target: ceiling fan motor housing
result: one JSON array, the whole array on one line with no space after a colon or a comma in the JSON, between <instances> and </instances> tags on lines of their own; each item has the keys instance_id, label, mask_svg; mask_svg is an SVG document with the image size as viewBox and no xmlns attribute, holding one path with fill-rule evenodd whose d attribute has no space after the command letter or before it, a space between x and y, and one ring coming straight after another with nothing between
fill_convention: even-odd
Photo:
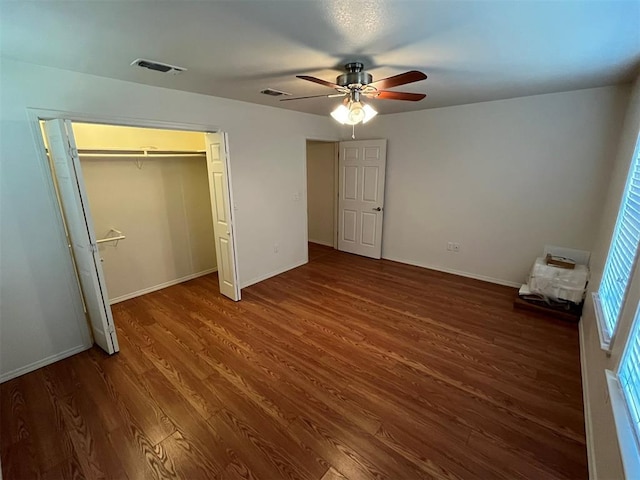
<instances>
[{"instance_id":1,"label":"ceiling fan motor housing","mask_svg":"<svg viewBox=\"0 0 640 480\"><path fill-rule=\"evenodd\" d=\"M372 75L364 71L363 72L364 64L357 62L353 62L345 65L345 69L347 73L338 76L336 80L336 84L344 87L355 84L366 85L373 81Z\"/></svg>"}]
</instances>

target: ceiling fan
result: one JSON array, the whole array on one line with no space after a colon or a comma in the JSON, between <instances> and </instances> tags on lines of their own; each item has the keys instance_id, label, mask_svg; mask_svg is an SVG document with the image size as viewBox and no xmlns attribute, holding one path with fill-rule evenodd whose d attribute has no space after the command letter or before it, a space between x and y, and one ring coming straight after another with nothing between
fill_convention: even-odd
<instances>
[{"instance_id":1,"label":"ceiling fan","mask_svg":"<svg viewBox=\"0 0 640 480\"><path fill-rule=\"evenodd\" d=\"M298 78L322 85L337 90L336 94L318 95L283 99L280 101L289 101L323 97L332 98L345 97L343 103L331 113L332 117L342 124L354 125L361 122L366 123L378 113L369 105L365 104L361 101L362 97L377 99L412 101L419 101L425 98L427 94L391 91L387 89L427 79L427 74L414 70L379 80L373 82L373 76L364 70L364 65L359 62L349 62L345 66L346 73L339 75L334 83L313 76L297 75Z\"/></svg>"}]
</instances>

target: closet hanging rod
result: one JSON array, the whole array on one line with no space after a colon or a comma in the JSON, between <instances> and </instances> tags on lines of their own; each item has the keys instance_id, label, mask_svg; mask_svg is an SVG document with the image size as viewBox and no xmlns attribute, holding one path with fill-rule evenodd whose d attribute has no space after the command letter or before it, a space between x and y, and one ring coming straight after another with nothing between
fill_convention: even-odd
<instances>
[{"instance_id":1,"label":"closet hanging rod","mask_svg":"<svg viewBox=\"0 0 640 480\"><path fill-rule=\"evenodd\" d=\"M185 156L201 156L206 154L206 151L172 151L146 150L88 150L80 149L77 154L82 157L108 157L131 158L144 158Z\"/></svg>"},{"instance_id":2,"label":"closet hanging rod","mask_svg":"<svg viewBox=\"0 0 640 480\"><path fill-rule=\"evenodd\" d=\"M122 235L115 237L109 237L97 240L96 239L96 244L104 243L109 242L122 240L126 238L126 236Z\"/></svg>"},{"instance_id":3,"label":"closet hanging rod","mask_svg":"<svg viewBox=\"0 0 640 480\"><path fill-rule=\"evenodd\" d=\"M125 239L126 237L120 230L113 228L111 228L107 233L107 234L104 238L96 240L96 244L99 244L109 242L115 242L115 246L117 246L119 241ZM109 236L113 234L117 234L114 236Z\"/></svg>"}]
</instances>

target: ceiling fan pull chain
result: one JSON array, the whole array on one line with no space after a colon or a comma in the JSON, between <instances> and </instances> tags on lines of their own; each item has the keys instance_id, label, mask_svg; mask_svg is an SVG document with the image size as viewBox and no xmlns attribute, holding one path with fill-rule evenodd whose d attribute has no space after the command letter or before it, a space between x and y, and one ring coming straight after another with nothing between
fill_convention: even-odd
<instances>
[{"instance_id":1,"label":"ceiling fan pull chain","mask_svg":"<svg viewBox=\"0 0 640 480\"><path fill-rule=\"evenodd\" d=\"M352 125L352 134L351 138L355 140L356 136L355 138L355 125L356 124Z\"/></svg>"}]
</instances>

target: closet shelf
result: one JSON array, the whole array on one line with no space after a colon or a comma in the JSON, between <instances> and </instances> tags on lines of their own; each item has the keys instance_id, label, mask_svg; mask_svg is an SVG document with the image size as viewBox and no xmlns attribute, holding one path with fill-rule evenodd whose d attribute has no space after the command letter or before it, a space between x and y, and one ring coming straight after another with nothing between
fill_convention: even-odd
<instances>
[{"instance_id":1,"label":"closet shelf","mask_svg":"<svg viewBox=\"0 0 640 480\"><path fill-rule=\"evenodd\" d=\"M80 149L77 154L82 157L99 157L140 158L152 158L156 157L160 158L164 157L187 156L202 156L207 153L204 151L177 151L143 150L96 150Z\"/></svg>"}]
</instances>

